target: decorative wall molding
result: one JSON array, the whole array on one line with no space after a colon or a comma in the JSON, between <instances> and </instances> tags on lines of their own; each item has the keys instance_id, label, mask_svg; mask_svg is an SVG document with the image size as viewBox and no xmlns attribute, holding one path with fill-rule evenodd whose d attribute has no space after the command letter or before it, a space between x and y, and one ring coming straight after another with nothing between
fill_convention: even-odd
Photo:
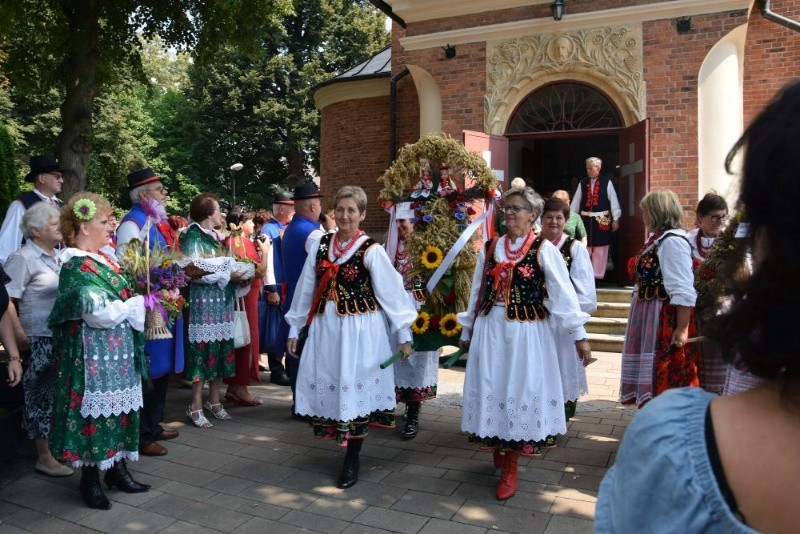
<instances>
[{"instance_id":1,"label":"decorative wall molding","mask_svg":"<svg viewBox=\"0 0 800 534\"><path fill-rule=\"evenodd\" d=\"M487 93L485 99L485 132L503 136L512 114L520 102L534 90L554 81L574 80L586 83L605 93L618 107L627 126L646 117L646 108L641 25L596 28L565 33L537 34L501 41L487 43Z\"/></svg>"},{"instance_id":2,"label":"decorative wall molding","mask_svg":"<svg viewBox=\"0 0 800 534\"><path fill-rule=\"evenodd\" d=\"M615 26L639 24L646 21L686 17L745 9L750 7L753 0L673 0L670 1L570 14L567 6L567 13L561 21L555 21L550 17L539 18L479 26L406 37L400 39L400 45L407 51L469 43L508 39L536 33L561 32L615 25Z\"/></svg>"},{"instance_id":3,"label":"decorative wall molding","mask_svg":"<svg viewBox=\"0 0 800 534\"><path fill-rule=\"evenodd\" d=\"M415 22L440 18L449 18L483 12L523 7L540 4L550 3L554 0L493 0L489 2L485 0L386 0L392 8L393 12L408 22Z\"/></svg>"}]
</instances>

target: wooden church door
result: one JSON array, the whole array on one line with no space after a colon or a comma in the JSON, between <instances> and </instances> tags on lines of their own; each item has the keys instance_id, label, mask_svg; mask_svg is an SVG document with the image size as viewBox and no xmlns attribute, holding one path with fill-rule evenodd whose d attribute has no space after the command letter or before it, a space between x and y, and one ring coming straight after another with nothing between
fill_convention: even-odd
<instances>
[{"instance_id":1,"label":"wooden church door","mask_svg":"<svg viewBox=\"0 0 800 534\"><path fill-rule=\"evenodd\" d=\"M650 147L649 142L650 133L649 126L649 118L626 129L619 135L620 171L618 195L622 211L619 234L619 252L618 257L621 264L617 271L617 282L624 286L632 283L627 273L627 263L630 258L637 255L646 238L643 215L639 203L649 190Z\"/></svg>"}]
</instances>

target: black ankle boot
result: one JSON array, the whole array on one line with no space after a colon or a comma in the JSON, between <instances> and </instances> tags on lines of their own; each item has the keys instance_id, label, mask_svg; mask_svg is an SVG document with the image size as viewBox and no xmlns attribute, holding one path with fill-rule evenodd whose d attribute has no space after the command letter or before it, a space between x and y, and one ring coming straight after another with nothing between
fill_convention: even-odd
<instances>
[{"instance_id":1,"label":"black ankle boot","mask_svg":"<svg viewBox=\"0 0 800 534\"><path fill-rule=\"evenodd\" d=\"M104 494L101 487L99 479L99 472L97 466L85 467L82 468L82 475L79 486L81 494L87 506L94 509L107 510L111 508L111 503Z\"/></svg>"},{"instance_id":2,"label":"black ankle boot","mask_svg":"<svg viewBox=\"0 0 800 534\"><path fill-rule=\"evenodd\" d=\"M138 493L148 491L151 486L139 483L135 481L130 473L127 469L124 458L113 465L106 473L104 480L105 484L111 489L115 486L127 493Z\"/></svg>"},{"instance_id":3,"label":"black ankle boot","mask_svg":"<svg viewBox=\"0 0 800 534\"><path fill-rule=\"evenodd\" d=\"M401 433L401 439L408 440L415 438L418 432L418 421L421 402L409 402L407 405L407 410L405 420L405 425Z\"/></svg>"},{"instance_id":4,"label":"black ankle boot","mask_svg":"<svg viewBox=\"0 0 800 534\"><path fill-rule=\"evenodd\" d=\"M354 439L350 438L348 442L344 465L337 484L337 488L345 489L354 485L358 481L359 461L359 456L361 448L363 444L363 439Z\"/></svg>"}]
</instances>

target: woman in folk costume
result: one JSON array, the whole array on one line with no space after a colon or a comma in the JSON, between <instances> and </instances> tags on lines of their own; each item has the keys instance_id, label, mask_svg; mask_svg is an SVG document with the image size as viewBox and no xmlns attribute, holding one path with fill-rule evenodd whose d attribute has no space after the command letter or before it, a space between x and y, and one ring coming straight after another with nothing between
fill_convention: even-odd
<instances>
[{"instance_id":1,"label":"woman in folk costume","mask_svg":"<svg viewBox=\"0 0 800 534\"><path fill-rule=\"evenodd\" d=\"M395 270L384 249L358 229L365 217L367 198L361 187L347 186L340 189L335 198L335 216L338 228L336 233L326 234L312 244L298 283L290 310L286 315L290 330L287 348L289 354L300 358L296 392L295 413L312 416L315 436L325 439L335 439L339 445L348 447L344 464L337 486L346 489L357 482L360 450L368 431L369 416L373 411L395 409L394 372L379 365L393 354L390 339L397 337L397 350L408 356L412 351L410 326L416 317L415 307L408 301L400 274ZM305 346L299 351L297 346L299 331L309 325Z\"/></svg>"},{"instance_id":2,"label":"woman in folk costume","mask_svg":"<svg viewBox=\"0 0 800 534\"><path fill-rule=\"evenodd\" d=\"M714 193L707 193L698 203L696 209L696 228L687 233L687 238L692 248L693 266L697 277L699 265L706 260L713 247L714 243L721 233L728 218L728 208L726 200L721 196ZM719 394L723 391L728 367L718 349L711 343L702 342L701 346L702 352L700 359L700 382L703 388L710 392ZM698 309L702 299L698 299ZM696 284L696 288L701 287Z\"/></svg>"},{"instance_id":3,"label":"woman in folk costume","mask_svg":"<svg viewBox=\"0 0 800 534\"><path fill-rule=\"evenodd\" d=\"M670 388L700 385L698 374L698 350L696 342L687 344L687 339L697 336L694 315L696 296L692 266L691 247L681 226L683 219L683 210L676 194L669 190L656 190L646 195L640 203L649 237L634 262L636 282L623 346L621 403L642 406L654 397Z\"/></svg>"},{"instance_id":4,"label":"woman in folk costume","mask_svg":"<svg viewBox=\"0 0 800 534\"><path fill-rule=\"evenodd\" d=\"M139 410L142 406L142 379L148 377L144 349L144 298L134 295L129 280L121 274L116 259L101 251L115 229L109 222L110 205L106 199L93 193L80 192L75 194L61 211L61 232L68 247L60 255L61 266L58 294L49 319L58 367L54 398L53 427L49 442L55 457L82 469L80 489L86 503L90 508L109 509L111 504L100 487L99 470L105 471L104 481L110 487L116 486L128 493L147 491L150 486L136 482L126 468L125 460L139 460Z\"/></svg>"},{"instance_id":5,"label":"woman in folk costume","mask_svg":"<svg viewBox=\"0 0 800 534\"><path fill-rule=\"evenodd\" d=\"M561 254L549 241L533 232L532 225L544 207L541 197L530 188L510 188L502 197L508 235L489 241L479 254L473 279L468 310L458 316L463 328L460 344L469 348L464 389L464 402L461 429L470 434L470 442L494 451L494 464L503 471L496 488L496 498L506 500L516 492L518 456L538 457L547 437L566 433L564 402L557 352L551 321L571 334L578 355L585 360L591 356L584 326L590 316L580 310L579 303Z\"/></svg>"},{"instance_id":6,"label":"woman in folk costume","mask_svg":"<svg viewBox=\"0 0 800 534\"><path fill-rule=\"evenodd\" d=\"M593 314L597 307L597 301L594 276L591 260L585 246L579 241L564 232L570 211L569 205L559 198L552 197L545 202L542 217L542 236L551 242L560 252L566 265L582 311L588 314ZM583 354L586 360L577 353L570 332L557 328L554 332L558 348L559 364L565 403L565 413L567 422L575 415L578 399L588 392L585 367L589 364L588 353Z\"/></svg>"},{"instance_id":7,"label":"woman in folk costume","mask_svg":"<svg viewBox=\"0 0 800 534\"><path fill-rule=\"evenodd\" d=\"M222 235L214 228L224 226L225 219L221 213L217 197L209 194L202 194L192 200L189 210L192 223L180 237L181 250L194 265L209 273L189 283L187 325L185 375L192 383L192 401L186 413L194 425L201 428L207 428L213 426L204 415L204 407L217 419L232 419L220 402L220 385L222 378L233 376L235 372L234 339L234 283L241 278L235 271L235 259L225 256L222 247ZM209 399L203 404L202 389L205 382L209 382Z\"/></svg>"},{"instance_id":8,"label":"woman in folk costume","mask_svg":"<svg viewBox=\"0 0 800 534\"><path fill-rule=\"evenodd\" d=\"M242 258L255 263L255 274L252 281L236 289L237 296L246 291L243 297L245 310L247 315L251 343L235 350L235 376L223 379L227 386L225 397L227 401L239 406L259 406L263 402L247 389L251 381L259 382L260 349L258 303L265 277L269 277L268 284L273 286L271 242L259 240L254 241L252 235L254 231L253 213L248 211L242 206L234 206L226 219L229 226L237 227L225 241L226 248L232 252L236 258Z\"/></svg>"},{"instance_id":9,"label":"woman in folk costume","mask_svg":"<svg viewBox=\"0 0 800 534\"><path fill-rule=\"evenodd\" d=\"M431 351L415 351L409 358L398 361L394 366L396 401L406 403L405 425L401 433L401 439L408 440L415 438L418 432L421 403L436 397L437 393L439 355L437 350ZM414 227L411 220L414 216L410 201L396 204L395 219L395 227L390 229L387 245L387 253L395 267L402 276L409 303L418 309L424 298L421 288L415 288L414 281L410 274L412 264L407 248L407 242ZM378 413L382 426L395 427L394 410Z\"/></svg>"}]
</instances>

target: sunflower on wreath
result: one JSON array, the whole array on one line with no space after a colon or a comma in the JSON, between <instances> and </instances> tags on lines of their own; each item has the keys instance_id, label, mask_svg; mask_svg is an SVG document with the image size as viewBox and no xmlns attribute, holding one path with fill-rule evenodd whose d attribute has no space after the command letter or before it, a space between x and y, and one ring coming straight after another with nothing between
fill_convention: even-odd
<instances>
[{"instance_id":1,"label":"sunflower on wreath","mask_svg":"<svg viewBox=\"0 0 800 534\"><path fill-rule=\"evenodd\" d=\"M386 251L393 262L397 253L397 243L395 218L408 218L415 228L407 240L404 252L411 260L410 275L414 282L414 295L420 304L419 314L412 328L415 350L434 350L445 345L456 345L461 328L455 314L467 310L471 281L481 237L493 235L491 211L498 183L482 156L468 151L461 143L448 136L428 135L401 150L396 161L378 180L384 185L379 197L380 205L390 212L391 222ZM404 214L398 217L398 204ZM486 211L490 212L476 222Z\"/></svg>"}]
</instances>

